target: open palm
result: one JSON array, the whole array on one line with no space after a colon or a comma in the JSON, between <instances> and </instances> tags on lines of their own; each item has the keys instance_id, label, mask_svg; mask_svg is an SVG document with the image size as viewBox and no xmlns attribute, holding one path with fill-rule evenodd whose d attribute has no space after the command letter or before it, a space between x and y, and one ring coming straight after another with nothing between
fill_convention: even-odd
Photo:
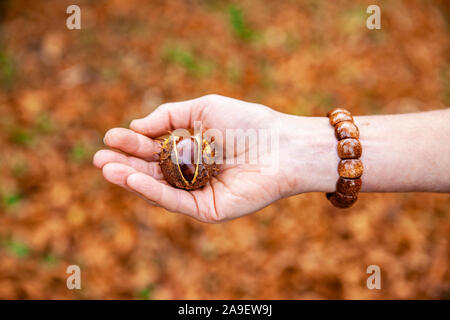
<instances>
[{"instance_id":1,"label":"open palm","mask_svg":"<svg viewBox=\"0 0 450 320\"><path fill-rule=\"evenodd\" d=\"M277 112L267 107L216 95L209 95L197 99L174 103L163 104L145 118L132 121L129 129L115 128L106 133L104 141L108 146L119 150L123 153L107 150L99 150L94 157L94 164L103 170L104 177L109 181L136 193L152 204L161 206L170 211L186 214L204 222L221 222L254 212L282 197L282 188L272 176L261 174L261 164L272 161L269 153L258 154L257 164L242 163L223 164L217 177L213 177L209 184L202 188L190 192L172 187L163 178L158 161L159 143L153 139L177 128L193 129L195 121L201 121L204 127L221 131L225 137L225 129L246 129L268 128L277 125ZM234 151L232 157L243 156L238 151Z\"/></svg>"}]
</instances>

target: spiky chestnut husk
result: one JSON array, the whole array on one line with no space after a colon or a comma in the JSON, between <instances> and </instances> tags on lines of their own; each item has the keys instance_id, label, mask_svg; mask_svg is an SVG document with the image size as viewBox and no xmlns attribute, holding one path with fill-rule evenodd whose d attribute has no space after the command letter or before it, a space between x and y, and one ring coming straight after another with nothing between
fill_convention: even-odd
<instances>
[{"instance_id":1,"label":"spiky chestnut husk","mask_svg":"<svg viewBox=\"0 0 450 320\"><path fill-rule=\"evenodd\" d=\"M210 181L211 177L215 175L217 171L217 166L214 162L214 152L212 146L207 140L203 139L199 136L182 137L171 135L163 141L160 153L160 164L161 170L166 181L171 185L177 188L188 190L192 190L200 188L204 186ZM187 167L178 156L177 147L180 142L186 139L191 139L192 142L197 145L196 151L197 153L197 159L201 159L201 163L196 163L193 158L191 167ZM175 154L175 162L171 160L173 151Z\"/></svg>"}]
</instances>

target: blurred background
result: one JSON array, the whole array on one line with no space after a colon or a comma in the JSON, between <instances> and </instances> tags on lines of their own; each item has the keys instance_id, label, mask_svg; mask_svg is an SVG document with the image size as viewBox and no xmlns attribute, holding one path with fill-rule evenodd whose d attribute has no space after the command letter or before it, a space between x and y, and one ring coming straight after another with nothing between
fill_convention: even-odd
<instances>
[{"instance_id":1,"label":"blurred background","mask_svg":"<svg viewBox=\"0 0 450 320\"><path fill-rule=\"evenodd\" d=\"M0 9L0 299L204 299L305 299L450 298L449 247L450 223L450 196L446 194L364 194L352 209L341 211L331 206L322 194L306 194L279 201L253 215L219 225L207 225L148 205L137 197L105 181L91 163L93 153L102 146L103 135L110 127L127 126L131 119L144 116L164 102L182 100L215 93L264 104L283 112L308 116L322 116L333 106L348 106L354 114L371 114L415 112L443 108L450 106L450 62L449 55L450 13L448 1L227 1L223 0L147 1L132 0L72 1L54 0L42 1L2 0ZM65 268L73 264L81 266L82 290L67 290ZM366 267L379 264L382 274L382 290L367 290ZM66 8L73 3L81 7L81 30L68 30ZM381 9L381 30L367 30L368 4L378 4Z\"/></svg>"}]
</instances>

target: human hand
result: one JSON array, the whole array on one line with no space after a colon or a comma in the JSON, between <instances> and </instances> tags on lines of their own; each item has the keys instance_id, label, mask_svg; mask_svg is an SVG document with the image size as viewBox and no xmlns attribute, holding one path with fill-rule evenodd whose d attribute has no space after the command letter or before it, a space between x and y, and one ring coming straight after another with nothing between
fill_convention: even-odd
<instances>
[{"instance_id":1,"label":"human hand","mask_svg":"<svg viewBox=\"0 0 450 320\"><path fill-rule=\"evenodd\" d=\"M128 155L109 150L99 150L94 157L94 164L103 171L105 179L139 195L151 203L163 207L168 210L185 214L204 222L220 222L255 212L282 197L296 192L291 172L287 170L288 166L283 163L286 159L280 159L267 153L257 153L257 164L229 162L220 166L220 173L211 179L209 184L200 189L189 191L174 188L166 183L162 175L158 160L159 144L153 139L165 134L170 130L181 128L192 129L195 121L201 121L204 127L219 130L225 135L225 129L237 129L280 128L286 124L282 122L283 114L264 106L216 95L210 95L187 101L163 104L145 118L132 121L129 129L121 128L113 128L106 133L104 140L105 144ZM266 165L272 161L281 161L273 165L280 168L276 175L262 175L262 162ZM243 156L236 150L231 157ZM257 146L250 146L245 152L249 152ZM285 148L286 143L281 143L279 148Z\"/></svg>"},{"instance_id":2,"label":"human hand","mask_svg":"<svg viewBox=\"0 0 450 320\"><path fill-rule=\"evenodd\" d=\"M185 214L202 221L211 223L224 221L252 213L281 198L305 192L333 192L339 175L336 169L339 159L336 150L337 144L332 127L326 117L298 117L277 112L265 106L241 101L216 95L209 95L197 99L162 105L145 118L132 121L130 129L114 128L106 133L104 141L109 147L121 150L124 154L109 150L99 150L94 157L94 164L103 170L104 177L109 181L139 195L151 204L161 206L168 210ZM448 110L424 113L388 116L354 117L361 132L361 141L366 150L362 157L364 164L364 183L361 189L365 192L432 191L448 192L448 175L443 174L445 162L435 165L429 179L425 183L420 168L431 159L438 159L444 151L438 143L431 149L428 141L440 141L424 135L422 143L410 139L411 129L423 125L426 118L431 127L426 131L441 137L447 128ZM152 139L178 128L192 129L195 121L201 121L204 127L216 129L224 134L227 129L275 129L279 131L277 148L269 153L260 151L258 145L256 164L236 161L243 154L234 148L226 164L221 165L219 175L212 178L209 184L202 188L190 192L173 188L164 181L158 161L159 143ZM412 161L402 155L417 147L421 156ZM268 165L279 169L270 175L263 174L264 167ZM395 139L379 139L384 133L396 131ZM255 146L251 144L243 153L251 153Z\"/></svg>"}]
</instances>

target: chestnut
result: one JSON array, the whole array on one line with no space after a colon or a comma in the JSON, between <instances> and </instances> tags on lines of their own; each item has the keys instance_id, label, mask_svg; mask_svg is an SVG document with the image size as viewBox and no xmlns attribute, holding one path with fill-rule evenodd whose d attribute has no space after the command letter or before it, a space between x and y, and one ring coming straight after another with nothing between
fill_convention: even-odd
<instances>
[{"instance_id":1,"label":"chestnut","mask_svg":"<svg viewBox=\"0 0 450 320\"><path fill-rule=\"evenodd\" d=\"M200 188L206 185L214 174L218 171L217 166L214 160L214 149L211 142L209 142L200 135L183 136L172 134L169 137L162 141L160 154L159 152L161 170L166 181L171 185L177 188L188 190L192 190Z\"/></svg>"}]
</instances>

